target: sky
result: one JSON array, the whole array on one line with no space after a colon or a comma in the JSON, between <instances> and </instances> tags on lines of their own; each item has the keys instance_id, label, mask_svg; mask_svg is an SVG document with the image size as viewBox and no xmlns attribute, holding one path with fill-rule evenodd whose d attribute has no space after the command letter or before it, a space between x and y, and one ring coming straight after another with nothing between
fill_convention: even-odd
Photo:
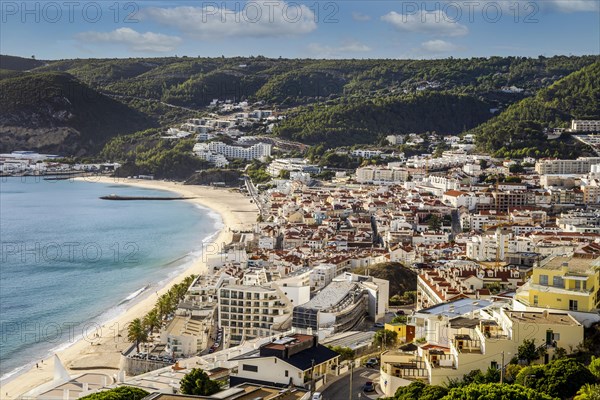
<instances>
[{"instance_id":1,"label":"sky","mask_svg":"<svg viewBox=\"0 0 600 400\"><path fill-rule=\"evenodd\" d=\"M295 58L386 58L399 59L458 58L500 56L538 56L600 54L600 0L475 0L453 1L366 0L314 1L269 0L247 1L88 1L65 0L49 1L0 1L0 53L40 59L185 56L195 57L256 56Z\"/></svg>"}]
</instances>

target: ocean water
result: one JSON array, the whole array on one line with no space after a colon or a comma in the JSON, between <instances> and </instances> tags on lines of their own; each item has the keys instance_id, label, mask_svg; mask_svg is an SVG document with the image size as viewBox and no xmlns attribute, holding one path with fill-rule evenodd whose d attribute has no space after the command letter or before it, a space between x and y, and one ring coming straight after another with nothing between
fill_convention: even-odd
<instances>
[{"instance_id":1,"label":"ocean water","mask_svg":"<svg viewBox=\"0 0 600 400\"><path fill-rule=\"evenodd\" d=\"M0 178L0 374L4 380L32 365L55 350L67 346L83 335L93 337L96 327L119 314L144 296L154 296L157 289L190 265L200 254L203 240L210 240L222 225L219 216L210 210L184 201L102 201L99 196L115 193L120 195L167 196L168 192L117 185L68 180L62 181L45 181L38 178Z\"/></svg>"}]
</instances>

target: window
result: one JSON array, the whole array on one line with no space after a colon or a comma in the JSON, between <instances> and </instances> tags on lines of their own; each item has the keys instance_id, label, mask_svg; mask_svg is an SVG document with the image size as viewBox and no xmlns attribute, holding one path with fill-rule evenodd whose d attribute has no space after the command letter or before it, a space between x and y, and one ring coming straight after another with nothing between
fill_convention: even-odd
<instances>
[{"instance_id":1,"label":"window","mask_svg":"<svg viewBox=\"0 0 600 400\"><path fill-rule=\"evenodd\" d=\"M553 340L555 341L559 341L560 339L560 333L553 333Z\"/></svg>"},{"instance_id":2,"label":"window","mask_svg":"<svg viewBox=\"0 0 600 400\"><path fill-rule=\"evenodd\" d=\"M574 300L569 300L569 310L572 311L577 311L578 309L578 301Z\"/></svg>"},{"instance_id":3,"label":"window","mask_svg":"<svg viewBox=\"0 0 600 400\"><path fill-rule=\"evenodd\" d=\"M536 307L537 306L539 301L539 297L538 295L534 295L533 299L533 303Z\"/></svg>"},{"instance_id":4,"label":"window","mask_svg":"<svg viewBox=\"0 0 600 400\"><path fill-rule=\"evenodd\" d=\"M539 284L547 286L548 284L548 275L540 275L539 278Z\"/></svg>"},{"instance_id":5,"label":"window","mask_svg":"<svg viewBox=\"0 0 600 400\"><path fill-rule=\"evenodd\" d=\"M581 288L581 282L576 280L575 283L575 288L576 290L580 290Z\"/></svg>"},{"instance_id":6,"label":"window","mask_svg":"<svg viewBox=\"0 0 600 400\"><path fill-rule=\"evenodd\" d=\"M246 371L254 372L258 372L258 366L253 365L243 364L242 367L243 370Z\"/></svg>"},{"instance_id":7,"label":"window","mask_svg":"<svg viewBox=\"0 0 600 400\"><path fill-rule=\"evenodd\" d=\"M562 277L560 276L557 276L553 277L553 286L559 288L564 288L564 281Z\"/></svg>"},{"instance_id":8,"label":"window","mask_svg":"<svg viewBox=\"0 0 600 400\"><path fill-rule=\"evenodd\" d=\"M289 375L289 371L287 370L285 370L285 377L288 377Z\"/></svg>"},{"instance_id":9,"label":"window","mask_svg":"<svg viewBox=\"0 0 600 400\"><path fill-rule=\"evenodd\" d=\"M498 363L496 361L492 361L491 364L490 368L491 367L493 369L498 369Z\"/></svg>"}]
</instances>

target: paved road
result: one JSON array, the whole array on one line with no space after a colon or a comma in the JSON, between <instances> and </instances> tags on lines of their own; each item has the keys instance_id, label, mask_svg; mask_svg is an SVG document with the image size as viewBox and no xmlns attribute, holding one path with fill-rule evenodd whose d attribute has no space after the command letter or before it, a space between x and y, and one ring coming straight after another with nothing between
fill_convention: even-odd
<instances>
[{"instance_id":1,"label":"paved road","mask_svg":"<svg viewBox=\"0 0 600 400\"><path fill-rule=\"evenodd\" d=\"M366 400L379 398L379 396L376 392L366 393L362 390L364 385L367 381L372 381L377 385L379 381L379 373L378 369L374 369L361 367L355 369L353 372L352 389L352 396L351 400ZM349 394L350 380L350 373L346 373L337 380L325 388L322 392L324 400L350 400Z\"/></svg>"}]
</instances>

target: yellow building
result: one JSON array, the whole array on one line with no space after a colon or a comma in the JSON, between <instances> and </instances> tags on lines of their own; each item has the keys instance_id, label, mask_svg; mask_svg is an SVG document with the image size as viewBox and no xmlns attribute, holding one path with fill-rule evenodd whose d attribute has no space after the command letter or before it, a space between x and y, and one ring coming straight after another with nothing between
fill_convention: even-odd
<instances>
[{"instance_id":1,"label":"yellow building","mask_svg":"<svg viewBox=\"0 0 600 400\"><path fill-rule=\"evenodd\" d=\"M413 341L415 337L415 327L412 325L408 325L400 323L385 323L384 329L391 331L397 332L397 340L400 342L407 343Z\"/></svg>"},{"instance_id":2,"label":"yellow building","mask_svg":"<svg viewBox=\"0 0 600 400\"><path fill-rule=\"evenodd\" d=\"M381 356L380 387L386 396L392 396L399 387L408 385L417 380L434 385L445 385L451 380L460 379L471 371L478 369L485 372L488 368L500 368L509 363L510 359L518 354L518 347L526 340L533 340L536 347L545 349L545 356L538 362L547 363L552 359L559 347L570 353L584 340L584 326L566 312L522 312L508 311L503 308L485 311L486 319L470 319L459 329L449 332L448 345L432 342L421 344L412 343L393 350L383 352ZM443 329L442 325L433 329Z\"/></svg>"},{"instance_id":3,"label":"yellow building","mask_svg":"<svg viewBox=\"0 0 600 400\"><path fill-rule=\"evenodd\" d=\"M600 284L600 258L596 259L577 257L561 257L557 256L534 268L531 278L527 283L517 290L515 300L526 306L569 311L592 312L600 308L599 288Z\"/></svg>"}]
</instances>

